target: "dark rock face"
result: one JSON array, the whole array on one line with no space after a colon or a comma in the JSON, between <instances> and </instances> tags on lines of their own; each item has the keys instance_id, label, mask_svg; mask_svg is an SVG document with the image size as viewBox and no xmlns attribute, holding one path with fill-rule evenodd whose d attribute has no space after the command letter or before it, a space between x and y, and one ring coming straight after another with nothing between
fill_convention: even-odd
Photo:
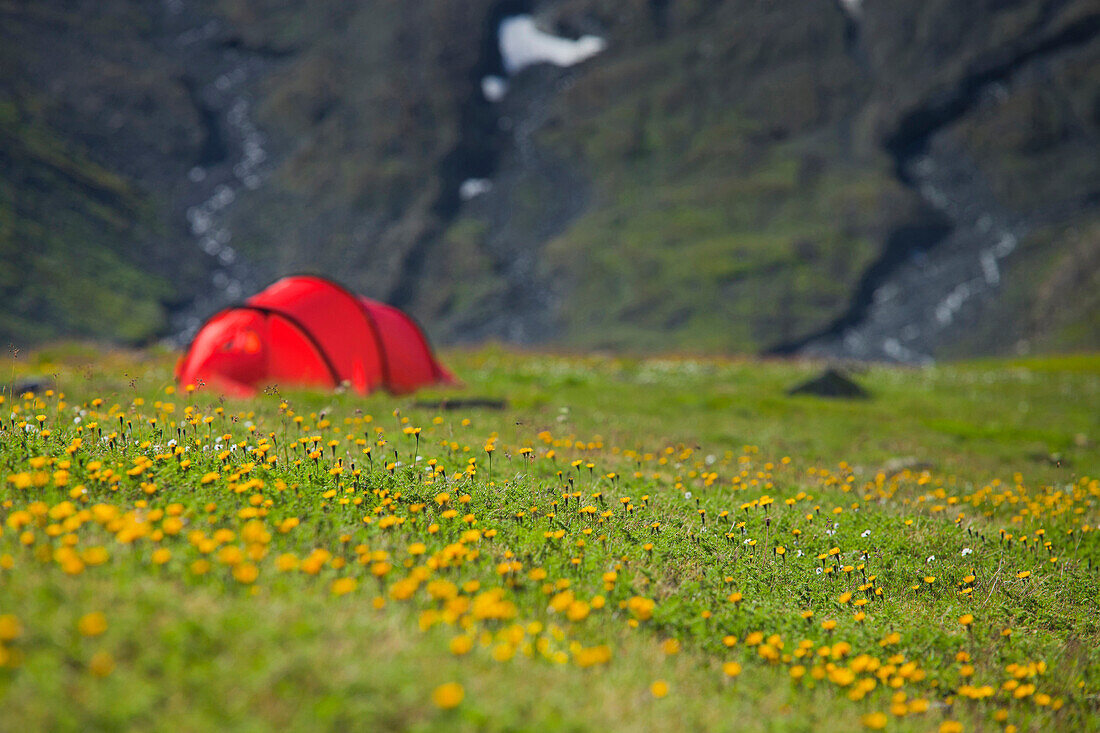
<instances>
[{"instance_id":1,"label":"dark rock face","mask_svg":"<svg viewBox=\"0 0 1100 733\"><path fill-rule=\"evenodd\" d=\"M844 373L830 366L817 376L788 390L788 395L810 395L831 398L856 399L866 399L870 397L870 393Z\"/></svg>"},{"instance_id":2,"label":"dark rock face","mask_svg":"<svg viewBox=\"0 0 1100 733\"><path fill-rule=\"evenodd\" d=\"M896 228L879 259L865 273L849 311L823 331L782 348L812 354L924 363L944 344L961 341L961 334L981 327L983 308L993 302L1001 285L1003 263L1035 226L1055 212L1090 215L1090 200L1100 182L1095 169L1080 180L1069 172L1055 175L1072 179L1037 196L1024 197L1011 208L995 192L998 182L955 131L957 127L973 123L967 118L998 117L1006 103L1034 93L1060 66L1097 58L1096 40L1100 30L1100 14L1060 17L1049 6L1026 17L1028 32L998 47L977 54L949 84L937 88L900 115L883 144L894 160L899 178L925 201L932 214L922 218L927 228L919 233ZM1058 132L1046 132L1033 121L1018 123L1028 137L1039 135L1042 140L1026 144L1033 150L1059 148L1067 158L1078 145L1095 146L1095 132L1070 131L1060 119L1045 124Z\"/></svg>"},{"instance_id":3,"label":"dark rock face","mask_svg":"<svg viewBox=\"0 0 1100 733\"><path fill-rule=\"evenodd\" d=\"M761 350L917 362L947 354L1006 351L1018 345L1095 346L1100 194L1100 15L1088 0L833 4L632 0L503 0L289 3L278 0L50 0L0 9L0 231L0 337L22 342L68 334L137 340L193 330L201 318L286 273L314 270L414 312L436 339L731 351ZM509 92L496 103L482 95L482 78L505 73L495 35L502 18L528 12L550 33L605 37L608 49L576 67L533 66L508 79ZM57 292L51 268L55 262L90 262L67 298ZM460 194L472 179L477 195Z\"/></svg>"}]
</instances>

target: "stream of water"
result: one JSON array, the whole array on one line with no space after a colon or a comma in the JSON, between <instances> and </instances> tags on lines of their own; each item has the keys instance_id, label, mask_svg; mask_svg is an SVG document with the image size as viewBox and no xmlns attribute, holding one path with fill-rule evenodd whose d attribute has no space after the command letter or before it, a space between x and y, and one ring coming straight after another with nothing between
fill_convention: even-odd
<instances>
[{"instance_id":1,"label":"stream of water","mask_svg":"<svg viewBox=\"0 0 1100 733\"><path fill-rule=\"evenodd\" d=\"M192 81L193 95L205 114L208 138L218 138L220 153L201 160L188 171L183 187L185 225L191 240L205 261L210 285L187 308L173 315L171 324L176 340L182 343L189 341L206 317L254 292L259 286L252 268L233 246L233 233L228 224L228 214L243 193L260 187L270 171L270 159L266 137L254 122L253 99L250 88L267 68L267 62L257 55L216 42L223 30L218 19L208 19L197 23L188 19L187 8L183 0L165 0L167 40Z\"/></svg>"}]
</instances>

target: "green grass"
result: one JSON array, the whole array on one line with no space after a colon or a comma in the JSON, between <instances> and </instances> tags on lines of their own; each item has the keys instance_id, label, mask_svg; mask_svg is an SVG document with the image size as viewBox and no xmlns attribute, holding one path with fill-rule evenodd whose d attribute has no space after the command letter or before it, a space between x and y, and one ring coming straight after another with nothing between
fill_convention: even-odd
<instances>
[{"instance_id":1,"label":"green grass","mask_svg":"<svg viewBox=\"0 0 1100 733\"><path fill-rule=\"evenodd\" d=\"M871 368L856 377L874 396L858 403L785 395L819 366L799 362L569 356L488 349L446 355L466 390L401 398L277 390L240 404L171 388L171 354L101 351L66 344L11 363L12 376L55 374L51 393L7 397L0 432L0 729L450 729L534 730L639 729L853 730L885 713L888 730L931 730L955 720L969 730L1096 730L1100 674L1097 626L1100 358L1094 355L954 364L922 370ZM443 396L504 398L507 409L442 411L417 405ZM465 698L451 710L433 704L433 691L451 681L461 684ZM991 696L972 701L966 695L987 685ZM105 630L84 618L102 612Z\"/></svg>"}]
</instances>

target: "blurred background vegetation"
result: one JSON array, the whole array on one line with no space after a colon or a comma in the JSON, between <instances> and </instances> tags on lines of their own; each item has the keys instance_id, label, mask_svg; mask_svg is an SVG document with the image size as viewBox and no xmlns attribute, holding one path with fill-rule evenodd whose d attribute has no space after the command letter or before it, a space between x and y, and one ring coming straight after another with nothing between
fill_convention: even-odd
<instances>
[{"instance_id":1,"label":"blurred background vegetation","mask_svg":"<svg viewBox=\"0 0 1100 733\"><path fill-rule=\"evenodd\" d=\"M866 321L902 263L932 261L927 279L898 280L902 312L928 293L943 301L968 277L948 258L953 250L982 247L981 232L1001 226L1020 241L944 327L905 337L922 353L944 356L1100 347L1100 12L1090 0L807 2L800 0L465 0L288 2L284 0L48 0L0 6L0 338L21 345L66 336L139 343L188 333L202 317L284 274L306 270L332 275L359 291L411 310L436 340L454 343L493 339L579 348L721 352L798 351L818 337L834 340ZM530 13L543 30L569 39L590 33L606 40L606 50L574 66L534 65L508 77L508 94L493 102L481 90L484 77L505 74L497 34L502 18ZM469 180L483 182L479 195L460 195ZM936 180L920 163L950 172ZM894 338L885 325L873 337Z\"/></svg>"}]
</instances>

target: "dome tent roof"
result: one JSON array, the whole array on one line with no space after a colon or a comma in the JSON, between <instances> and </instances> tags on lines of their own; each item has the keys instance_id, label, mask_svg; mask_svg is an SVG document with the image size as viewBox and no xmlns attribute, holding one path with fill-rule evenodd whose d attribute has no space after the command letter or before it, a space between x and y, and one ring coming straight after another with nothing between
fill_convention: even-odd
<instances>
[{"instance_id":1,"label":"dome tent roof","mask_svg":"<svg viewBox=\"0 0 1100 733\"><path fill-rule=\"evenodd\" d=\"M453 383L453 377L436 361L422 332L413 320L397 308L354 294L334 282L318 276L294 276L281 279L239 305L220 311L204 324L177 365L176 376L179 383L202 385L232 396L249 396L270 383L336 387L345 382L364 395L380 388L401 394L434 383Z\"/></svg>"}]
</instances>

